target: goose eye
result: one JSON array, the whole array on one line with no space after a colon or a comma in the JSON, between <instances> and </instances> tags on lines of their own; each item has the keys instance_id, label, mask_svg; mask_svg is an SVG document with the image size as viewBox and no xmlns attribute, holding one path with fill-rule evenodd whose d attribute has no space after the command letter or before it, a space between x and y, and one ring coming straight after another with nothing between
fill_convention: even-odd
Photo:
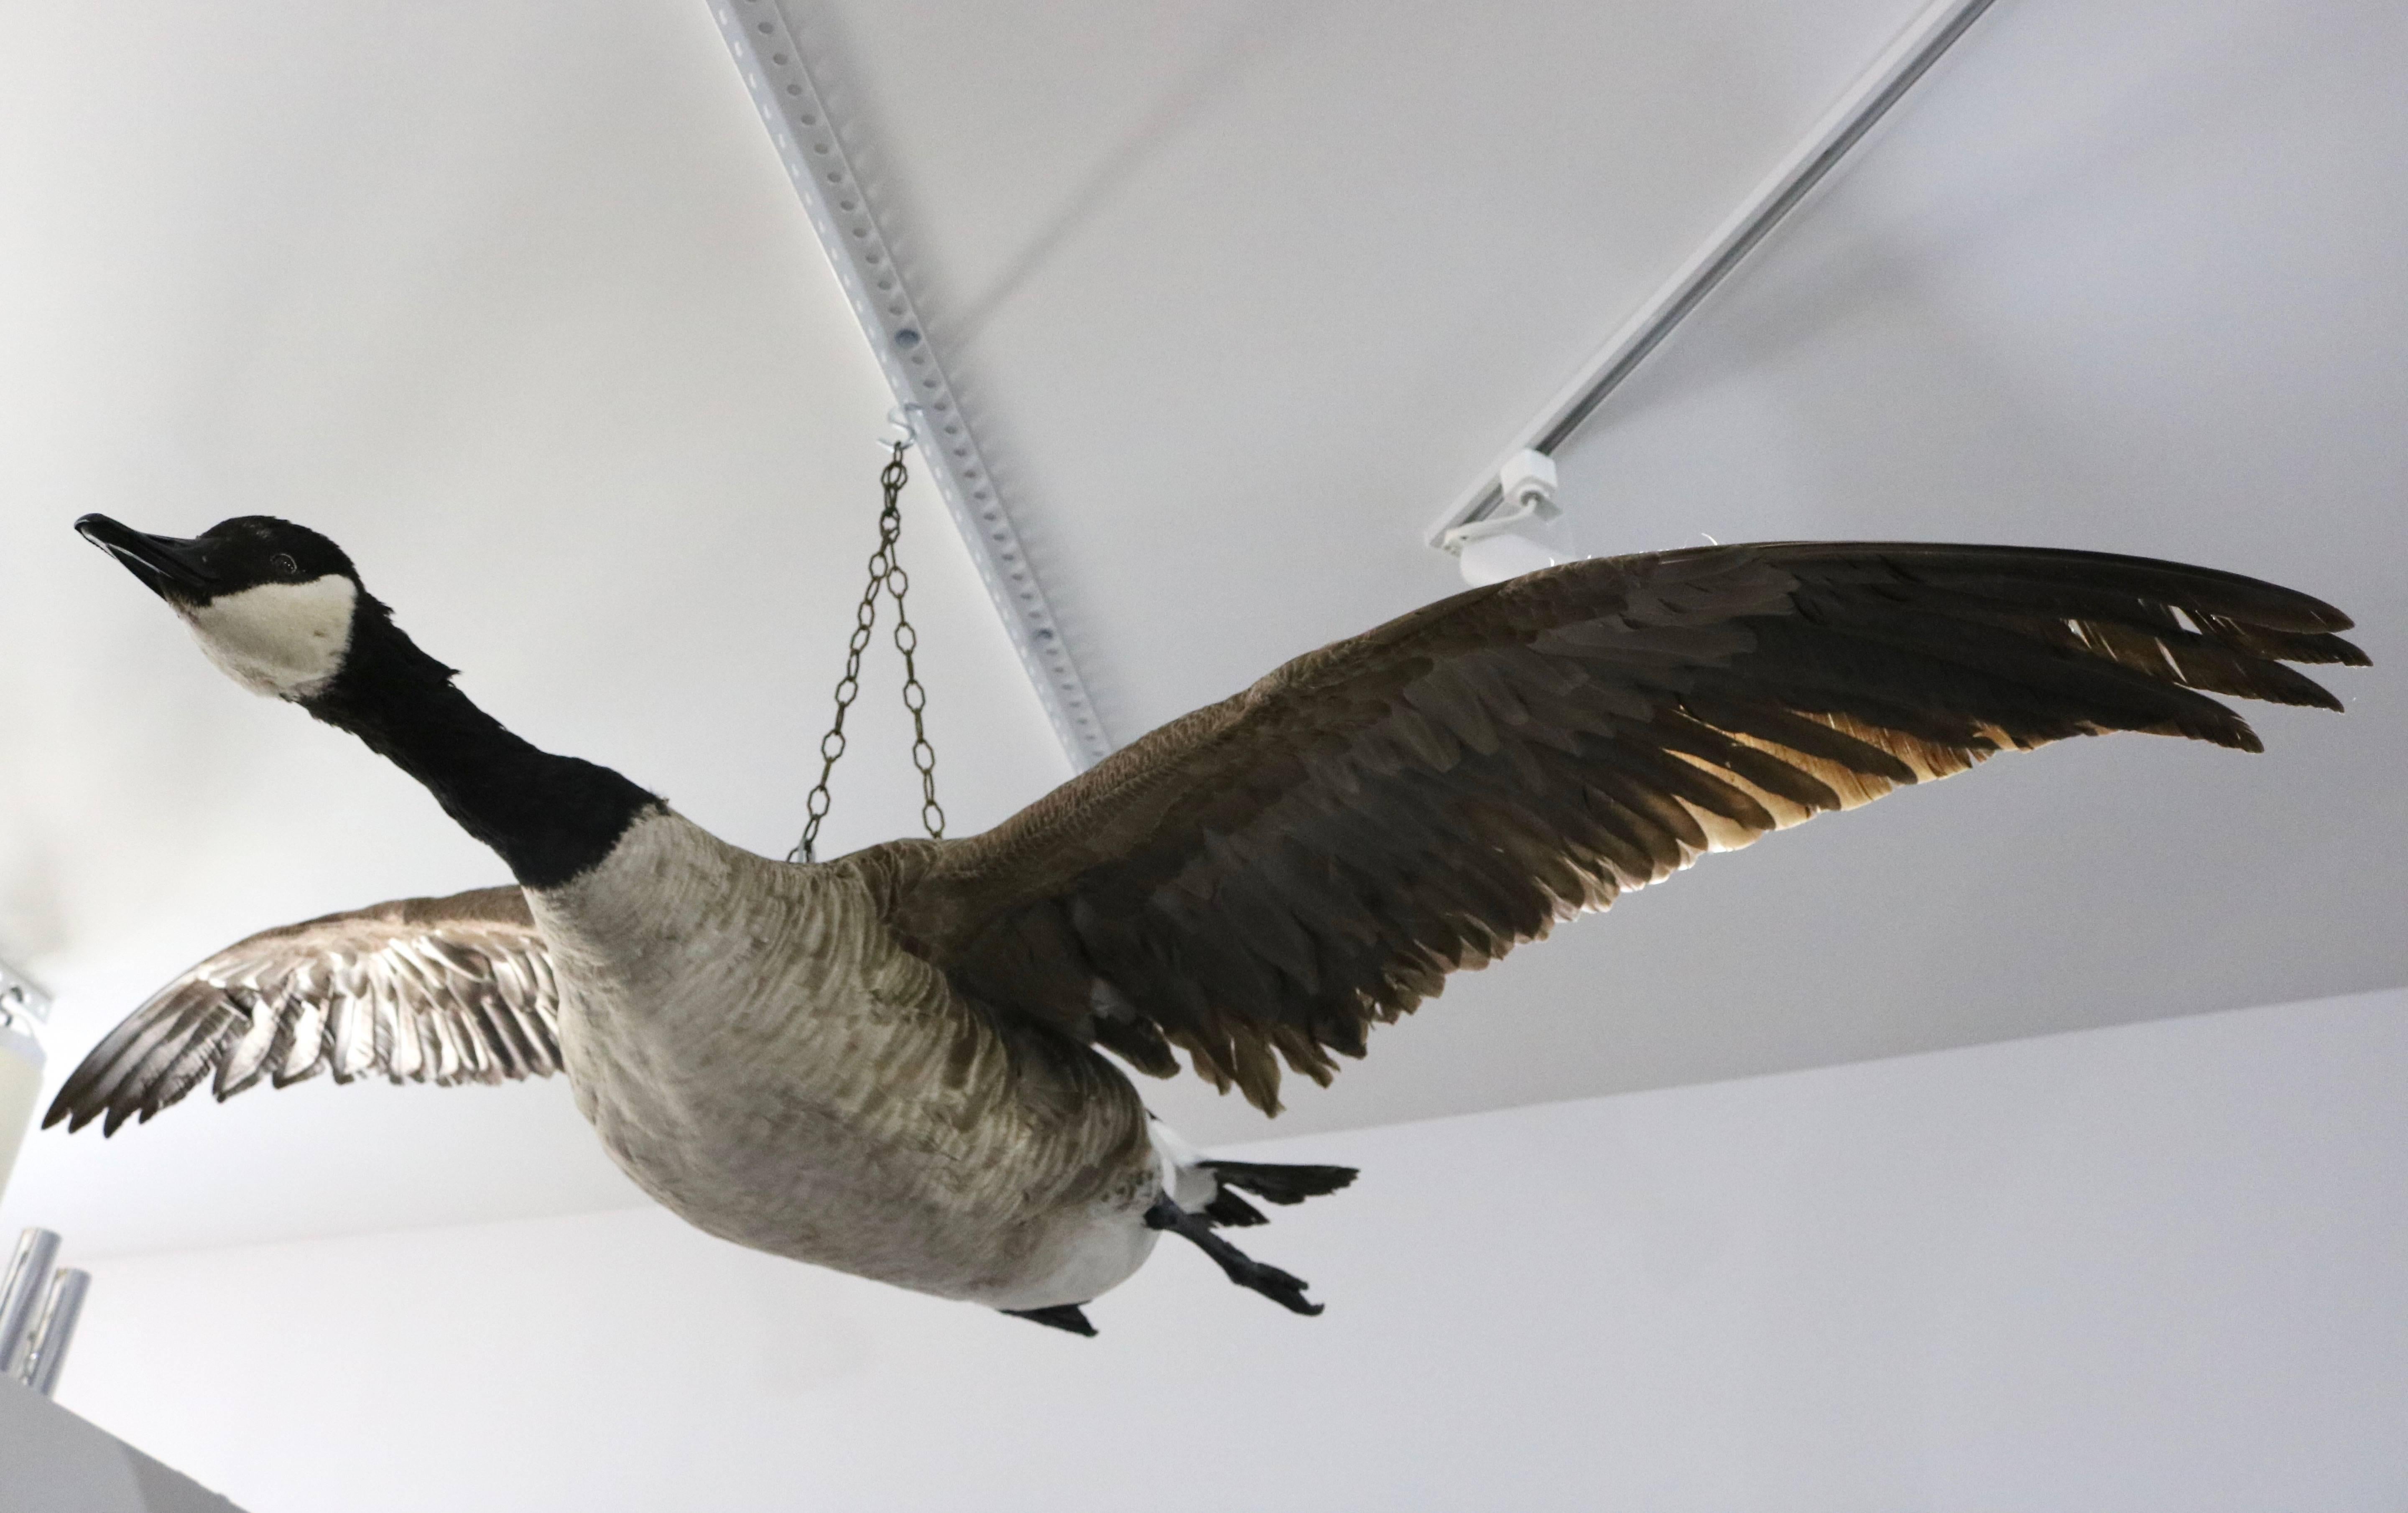
<instances>
[{"instance_id":1,"label":"goose eye","mask_svg":"<svg viewBox=\"0 0 2408 1513\"><path fill-rule=\"evenodd\" d=\"M279 573L289 575L297 573L297 563L292 555L280 552L273 555L270 560L270 566Z\"/></svg>"}]
</instances>

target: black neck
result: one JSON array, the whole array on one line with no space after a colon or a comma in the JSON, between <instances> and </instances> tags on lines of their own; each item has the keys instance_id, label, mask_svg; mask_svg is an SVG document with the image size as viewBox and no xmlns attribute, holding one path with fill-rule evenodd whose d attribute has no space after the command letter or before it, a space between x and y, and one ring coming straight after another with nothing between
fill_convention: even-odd
<instances>
[{"instance_id":1,"label":"black neck","mask_svg":"<svg viewBox=\"0 0 2408 1513\"><path fill-rule=\"evenodd\" d=\"M324 692L303 703L312 716L352 734L423 784L455 822L499 855L523 887L542 889L565 882L599 864L640 814L662 806L658 798L612 770L579 759L545 753L509 732L452 685L452 671L420 650L390 620L386 607L363 592L350 647L340 672Z\"/></svg>"}]
</instances>

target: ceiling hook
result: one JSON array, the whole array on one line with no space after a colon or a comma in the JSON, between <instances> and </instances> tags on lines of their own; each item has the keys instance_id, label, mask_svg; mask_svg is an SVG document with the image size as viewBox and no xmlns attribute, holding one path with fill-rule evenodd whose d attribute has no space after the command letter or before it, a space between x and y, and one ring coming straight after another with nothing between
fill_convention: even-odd
<instances>
[{"instance_id":1,"label":"ceiling hook","mask_svg":"<svg viewBox=\"0 0 2408 1513\"><path fill-rule=\"evenodd\" d=\"M908 449L918 444L925 412L924 406L913 403L889 409L886 426L879 433L879 444L882 450L891 451L897 448Z\"/></svg>"}]
</instances>

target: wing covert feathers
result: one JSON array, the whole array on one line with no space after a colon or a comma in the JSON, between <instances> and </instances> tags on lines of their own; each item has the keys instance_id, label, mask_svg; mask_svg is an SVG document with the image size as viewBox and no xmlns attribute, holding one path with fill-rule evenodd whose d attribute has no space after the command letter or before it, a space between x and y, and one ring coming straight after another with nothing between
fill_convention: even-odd
<instances>
[{"instance_id":1,"label":"wing covert feathers","mask_svg":"<svg viewBox=\"0 0 2408 1513\"><path fill-rule=\"evenodd\" d=\"M897 929L968 995L1111 1049L1152 1075L1172 1075L1182 1049L1201 1075L1275 1113L1281 1064L1326 1083L1340 1055L1361 1056L1369 1025L1407 1013L1455 971L1481 966L1566 918L1780 828L2015 750L2081 735L2140 730L2258 750L2251 727L2213 694L2338 709L2338 700L2284 663L2364 664L2340 611L2311 597L2234 574L2084 551L1903 544L1801 543L1724 547L1574 564L1455 596L1286 664L1241 694L1158 729L985 835L924 849L894 905Z\"/></svg>"},{"instance_id":2,"label":"wing covert feathers","mask_svg":"<svg viewBox=\"0 0 2408 1513\"><path fill-rule=\"evenodd\" d=\"M262 932L210 957L160 990L99 1043L70 1076L45 1116L45 1127L65 1120L73 1131L99 1118L109 1135L130 1119L146 1120L209 1078L220 1102L265 1080L280 1087L328 1072L340 1083L366 1077L446 1085L548 1076L560 1067L557 993L546 949L516 886L400 901Z\"/></svg>"}]
</instances>

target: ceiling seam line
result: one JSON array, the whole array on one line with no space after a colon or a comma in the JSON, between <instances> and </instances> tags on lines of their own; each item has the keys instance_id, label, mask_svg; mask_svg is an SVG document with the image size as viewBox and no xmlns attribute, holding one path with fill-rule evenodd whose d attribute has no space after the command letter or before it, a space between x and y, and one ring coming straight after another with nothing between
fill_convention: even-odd
<instances>
[{"instance_id":1,"label":"ceiling seam line","mask_svg":"<svg viewBox=\"0 0 2408 1513\"><path fill-rule=\"evenodd\" d=\"M796 28L775 0L711 0L713 15L896 403L911 414L924 463L965 543L1053 728L1074 770L1085 770L1113 749L966 416L939 359L795 36Z\"/></svg>"},{"instance_id":2,"label":"ceiling seam line","mask_svg":"<svg viewBox=\"0 0 2408 1513\"><path fill-rule=\"evenodd\" d=\"M1506 466L1531 450L1551 457L1754 250L1810 196L1992 5L1994 0L1933 0L1850 85L1810 132L1653 294L1639 307L1499 456L1425 532L1426 544L1442 550L1460 550L1460 538L1450 544L1449 533L1492 515L1504 501L1499 478Z\"/></svg>"}]
</instances>

